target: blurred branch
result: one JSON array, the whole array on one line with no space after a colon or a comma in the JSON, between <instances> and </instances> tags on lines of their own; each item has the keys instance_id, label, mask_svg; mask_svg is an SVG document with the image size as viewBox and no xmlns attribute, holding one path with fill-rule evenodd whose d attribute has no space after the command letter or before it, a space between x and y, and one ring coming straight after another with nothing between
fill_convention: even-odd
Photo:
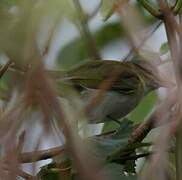
<instances>
[{"instance_id":1,"label":"blurred branch","mask_svg":"<svg viewBox=\"0 0 182 180\"><path fill-rule=\"evenodd\" d=\"M133 154L129 155L128 154L124 156L120 156L122 157L116 160L119 160L123 161L132 160L136 160L140 158L147 157L156 153L156 151L150 151L152 152L148 151L150 152L145 152L140 154L132 155ZM167 152L172 153L174 153L174 147L170 147L167 151Z\"/></svg>"},{"instance_id":2,"label":"blurred branch","mask_svg":"<svg viewBox=\"0 0 182 180\"><path fill-rule=\"evenodd\" d=\"M155 115L153 113L148 120L140 125L139 127L134 130L132 134L130 140L129 138L129 143L133 143L142 141L154 127L155 121L155 117L154 119Z\"/></svg>"},{"instance_id":3,"label":"blurred branch","mask_svg":"<svg viewBox=\"0 0 182 180\"><path fill-rule=\"evenodd\" d=\"M160 11L151 5L151 4L152 3L147 0L138 0L139 3L153 16L160 19L162 18L162 15Z\"/></svg>"},{"instance_id":4,"label":"blurred branch","mask_svg":"<svg viewBox=\"0 0 182 180\"><path fill-rule=\"evenodd\" d=\"M89 29L88 24L88 18L81 6L80 2L78 1L80 0L73 0L73 2L75 5L76 9L78 13L79 19L80 22L83 35L84 38L86 42L87 48L90 54L90 56L96 60L100 60L101 58L101 57L96 47L96 44ZM94 15L93 13L92 16ZM91 19L91 16L90 17Z\"/></svg>"},{"instance_id":5,"label":"blurred branch","mask_svg":"<svg viewBox=\"0 0 182 180\"><path fill-rule=\"evenodd\" d=\"M158 28L162 23L161 20L148 35L144 36L144 33L141 33L143 30L141 22L139 16L138 18L134 16L137 16L137 10L135 10L135 8L131 6L127 3L123 3L122 1L118 1L118 2L115 7L115 10L119 15L122 22L121 22L124 26L127 37L129 42L131 46L131 49L125 59L126 62L130 57L130 59L132 58L132 54L134 53L139 56L140 56L140 48L145 42ZM132 20L135 18L135 21ZM140 26L140 30L139 28ZM134 23L131 23L132 22Z\"/></svg>"},{"instance_id":6,"label":"blurred branch","mask_svg":"<svg viewBox=\"0 0 182 180\"><path fill-rule=\"evenodd\" d=\"M148 134L152 129L159 125L163 125L158 122L159 119L157 118L160 117L159 112L160 114L162 107L163 109L163 104L161 105L159 105L156 109L150 116L147 121L143 123L138 127L134 129L131 137L129 140L130 145L132 143L141 142ZM65 151L65 147L63 146L58 146L60 147L50 148L50 149L33 152L24 153L20 154L19 158L21 163L29 163L33 161L37 160L36 161L48 159L58 155ZM109 132L98 135L96 136L106 136L112 134L117 131L109 131ZM170 110L176 101L176 99L173 99L168 106L168 110L169 108ZM36 159L35 158L35 153L36 155ZM171 116L174 114L170 115Z\"/></svg>"},{"instance_id":7,"label":"blurred branch","mask_svg":"<svg viewBox=\"0 0 182 180\"><path fill-rule=\"evenodd\" d=\"M142 123L139 127L134 130L131 137L129 141L129 143L133 143L140 142L144 139L153 128L160 125L162 125L166 122L161 122L159 118L162 117L164 109L165 109L165 113L170 117L173 117L175 114L175 112L171 111L172 107L176 104L177 97L171 96L168 101L169 102L165 101L156 107L156 108L149 117L147 121L146 119L146 122ZM174 123L176 122L172 122L170 123ZM168 100L167 98L166 100Z\"/></svg>"},{"instance_id":8,"label":"blurred branch","mask_svg":"<svg viewBox=\"0 0 182 180\"><path fill-rule=\"evenodd\" d=\"M156 32L163 22L164 21L160 21L156 23L156 24L151 31L149 31L147 35L141 40L139 45L138 45L137 49L140 49L149 38ZM133 58L133 54L134 50L133 47L128 53L124 59L124 61L128 61L132 59Z\"/></svg>"},{"instance_id":9,"label":"blurred branch","mask_svg":"<svg viewBox=\"0 0 182 180\"><path fill-rule=\"evenodd\" d=\"M138 0L139 3L153 16L159 19L163 19L164 17L162 11L161 13L161 9L159 9L155 8L152 4L152 2L150 2L147 0ZM176 0L174 5L170 7L169 8L174 15L178 15L176 14L180 13L180 11L182 7L182 1L180 0Z\"/></svg>"},{"instance_id":10,"label":"blurred branch","mask_svg":"<svg viewBox=\"0 0 182 180\"><path fill-rule=\"evenodd\" d=\"M7 71L9 67L12 63L11 61L8 61L5 65L1 67L0 72L0 78L2 78L2 77L6 71Z\"/></svg>"},{"instance_id":11,"label":"blurred branch","mask_svg":"<svg viewBox=\"0 0 182 180\"><path fill-rule=\"evenodd\" d=\"M20 135L18 140L17 151L19 153L22 151L24 142L25 142L25 129Z\"/></svg>"},{"instance_id":12,"label":"blurred branch","mask_svg":"<svg viewBox=\"0 0 182 180\"><path fill-rule=\"evenodd\" d=\"M182 87L181 82L182 84L182 78L181 74L182 70L181 62L182 58L182 33L180 25L178 23L174 17L167 4L166 1L160 0L159 0L159 4L163 13L164 17L164 22L169 45L171 54L171 57L173 64L177 86L177 91L176 96L181 95L182 91ZM182 165L182 133L181 129L182 125L181 117L182 111L181 113L182 107L182 102L180 98L176 100L178 101L179 109L176 116L176 124L174 128L174 130L176 133L176 152L175 156L176 162L175 167L176 165L176 178L177 180L181 180L182 178L182 173L181 169Z\"/></svg>"},{"instance_id":13,"label":"blurred branch","mask_svg":"<svg viewBox=\"0 0 182 180\"><path fill-rule=\"evenodd\" d=\"M48 159L58 155L62 153L63 151L64 153L65 148L63 146L59 146L59 147L52 148L45 150L35 151L31 152L23 153L20 154L19 157L21 163L30 163L34 161L36 161ZM35 156L36 154L36 158L35 160Z\"/></svg>"},{"instance_id":14,"label":"blurred branch","mask_svg":"<svg viewBox=\"0 0 182 180\"><path fill-rule=\"evenodd\" d=\"M174 68L176 81L177 83L177 94L181 96L182 90L182 74L181 76L182 68L181 64L182 56L182 33L181 28L175 19L168 6L165 1L161 0L159 0L159 4L164 15L164 23L166 28L166 32L168 40L171 53L172 60ZM182 111L181 113L182 107L182 103L181 99L178 99L179 109L178 114L177 112L176 120L177 122L175 127L176 137L176 152L175 156L176 162L176 178L177 180L181 180L182 178L182 173L181 169L182 165L182 133L181 129L182 125L181 117ZM181 3L181 0L177 2L177 3Z\"/></svg>"},{"instance_id":15,"label":"blurred branch","mask_svg":"<svg viewBox=\"0 0 182 180\"><path fill-rule=\"evenodd\" d=\"M173 11L176 16L180 11L182 6L182 1L180 0L176 0L175 4L173 8Z\"/></svg>"},{"instance_id":16,"label":"blurred branch","mask_svg":"<svg viewBox=\"0 0 182 180\"><path fill-rule=\"evenodd\" d=\"M153 128L159 125L162 125L159 120L158 117L160 117L160 113L164 112L162 111L164 103L160 104L150 116L147 121L143 123L133 131L132 135L129 141L129 143L134 143L142 141L147 135L151 130ZM63 152L64 151L64 147L62 146L54 148L53 148L36 152L37 154L38 155L36 160L42 160L50 158L59 154ZM35 154L35 152L30 152L32 153L22 153L20 156L20 161L23 163L27 163L32 161L32 156L36 155ZM169 102L168 107L168 112L170 112L170 110L174 105L176 103L176 99L175 98L171 101ZM112 131L102 134L98 135L100 136L106 136L115 132L116 131ZM171 116L174 114L172 113L168 115Z\"/></svg>"},{"instance_id":17,"label":"blurred branch","mask_svg":"<svg viewBox=\"0 0 182 180\"><path fill-rule=\"evenodd\" d=\"M52 39L56 30L57 25L58 25L60 20L60 16L59 16L55 19L55 23L54 21L53 24L48 33L48 38L45 46L42 53L42 56L46 56L48 54L51 44Z\"/></svg>"},{"instance_id":18,"label":"blurred branch","mask_svg":"<svg viewBox=\"0 0 182 180\"><path fill-rule=\"evenodd\" d=\"M149 155L153 154L153 152L145 152L147 153L143 153L135 155L131 155L127 156L129 155L121 157L119 160L123 161L132 160L136 160L140 158L146 157L147 156L151 156Z\"/></svg>"}]
</instances>

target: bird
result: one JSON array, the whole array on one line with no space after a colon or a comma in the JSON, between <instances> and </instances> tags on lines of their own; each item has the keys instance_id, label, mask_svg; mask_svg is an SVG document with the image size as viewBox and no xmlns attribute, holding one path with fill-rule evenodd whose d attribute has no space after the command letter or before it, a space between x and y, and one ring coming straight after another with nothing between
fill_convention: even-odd
<instances>
[{"instance_id":1,"label":"bird","mask_svg":"<svg viewBox=\"0 0 182 180\"><path fill-rule=\"evenodd\" d=\"M161 87L165 87L170 84L162 77L157 68L151 61L144 60L139 58L135 58L130 61L102 60L89 60L72 67L71 69L65 70L46 70L47 73L62 87L59 96L65 97L65 93L66 93L72 96L73 91L71 90L73 86L79 93L84 106L86 110L87 120L88 118L88 123L103 123L112 120L119 123L121 121L117 121L128 115L141 101L148 93Z\"/></svg>"},{"instance_id":2,"label":"bird","mask_svg":"<svg viewBox=\"0 0 182 180\"><path fill-rule=\"evenodd\" d=\"M64 84L72 86L79 91L82 100L85 107L89 107L87 110L88 123L95 124L99 123L103 123L110 120L118 121L128 115L141 101L148 93L161 87L166 86L166 82L161 76L157 68L153 63L146 60L140 59L135 59L131 61L127 61L103 60L92 60L86 61L66 71L49 71L49 73L60 82ZM97 102L92 106L92 102L94 98Z\"/></svg>"}]
</instances>

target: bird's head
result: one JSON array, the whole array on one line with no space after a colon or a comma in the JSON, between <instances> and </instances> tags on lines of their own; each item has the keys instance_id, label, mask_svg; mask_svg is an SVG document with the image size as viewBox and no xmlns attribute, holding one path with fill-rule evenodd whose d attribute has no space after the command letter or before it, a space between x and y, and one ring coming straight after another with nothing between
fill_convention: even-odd
<instances>
[{"instance_id":1,"label":"bird's head","mask_svg":"<svg viewBox=\"0 0 182 180\"><path fill-rule=\"evenodd\" d=\"M141 77L141 80L142 78L146 89L146 93L152 90L159 89L157 88L164 87L168 87L170 86L170 82L168 82L166 78L165 78L160 74L156 65L151 62L144 60L134 60L133 62L135 67L138 72L138 73Z\"/></svg>"}]
</instances>

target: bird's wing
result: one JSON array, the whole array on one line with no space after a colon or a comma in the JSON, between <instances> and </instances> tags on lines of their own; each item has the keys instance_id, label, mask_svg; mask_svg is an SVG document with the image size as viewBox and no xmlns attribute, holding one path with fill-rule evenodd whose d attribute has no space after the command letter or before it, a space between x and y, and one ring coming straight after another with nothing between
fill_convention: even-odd
<instances>
[{"instance_id":1,"label":"bird's wing","mask_svg":"<svg viewBox=\"0 0 182 180\"><path fill-rule=\"evenodd\" d=\"M132 94L137 91L137 90L140 86L140 79L138 75L134 69L132 63L124 62L112 61L106 60L108 61L90 61L86 63L84 63L78 66L67 72L65 77L61 80L63 81L73 85L75 87L84 87L92 89L104 88L107 90L111 89L112 90L120 92L122 94Z\"/></svg>"}]
</instances>

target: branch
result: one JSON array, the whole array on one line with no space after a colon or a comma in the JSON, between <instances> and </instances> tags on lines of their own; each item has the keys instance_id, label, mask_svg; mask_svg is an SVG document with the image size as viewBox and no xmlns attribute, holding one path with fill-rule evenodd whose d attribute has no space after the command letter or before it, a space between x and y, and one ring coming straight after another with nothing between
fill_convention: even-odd
<instances>
[{"instance_id":1,"label":"branch","mask_svg":"<svg viewBox=\"0 0 182 180\"><path fill-rule=\"evenodd\" d=\"M129 143L141 142L148 134L154 127L155 123L155 116L154 114L147 120L149 121L147 121L142 124L137 128L134 130L132 134L130 140L129 138Z\"/></svg>"},{"instance_id":2,"label":"branch","mask_svg":"<svg viewBox=\"0 0 182 180\"><path fill-rule=\"evenodd\" d=\"M164 102L158 105L156 108L149 117L147 121L140 125L139 127L134 130L132 134L130 140L129 138L129 143L133 143L140 142L145 138L152 129L156 127L166 123L159 119L164 116L164 114L172 119L173 116L175 116L175 111L172 111L171 112L172 106L173 108L177 101L177 97L175 95L175 91L172 97L172 95L167 96L166 100L164 100ZM177 123L175 122L170 122L173 123Z\"/></svg>"},{"instance_id":3,"label":"branch","mask_svg":"<svg viewBox=\"0 0 182 180\"><path fill-rule=\"evenodd\" d=\"M0 78L2 78L2 77L6 71L7 71L9 67L12 63L11 61L8 61L5 65L1 67L0 72Z\"/></svg>"},{"instance_id":4,"label":"branch","mask_svg":"<svg viewBox=\"0 0 182 180\"><path fill-rule=\"evenodd\" d=\"M73 0L73 2L75 6L78 13L78 14L80 21L81 28L84 38L86 41L87 48L90 56L96 60L100 60L101 58L101 57L96 47L96 44L89 29L88 24L88 18L83 9L81 6L80 1L78 0ZM99 4L98 9L100 6ZM97 8L96 11L98 10Z\"/></svg>"},{"instance_id":5,"label":"branch","mask_svg":"<svg viewBox=\"0 0 182 180\"><path fill-rule=\"evenodd\" d=\"M130 160L134 160L148 156L151 156L149 155L153 154L153 152L148 152L139 154L136 155L124 156L119 159L119 160L124 161Z\"/></svg>"},{"instance_id":6,"label":"branch","mask_svg":"<svg viewBox=\"0 0 182 180\"><path fill-rule=\"evenodd\" d=\"M163 16L162 15L160 11L161 10L159 10L152 6L154 5L150 4L152 3L147 0L138 0L139 3L153 16L157 18L162 19Z\"/></svg>"},{"instance_id":7,"label":"branch","mask_svg":"<svg viewBox=\"0 0 182 180\"><path fill-rule=\"evenodd\" d=\"M65 150L64 146L58 146L60 147L51 148L46 150L34 151L32 152L22 153L19 155L19 159L21 163L31 163L31 162L43 160L51 158L60 154L64 152ZM157 118L159 109L158 107L151 115L148 120L135 129L134 130L132 134L130 140L129 138L129 143L133 143L140 142L144 139L151 130L151 129L156 127L156 121L159 119ZM106 136L115 132L116 131L111 131L106 133L98 135L96 136ZM36 154L36 158L35 156ZM172 104L171 105L172 107Z\"/></svg>"},{"instance_id":8,"label":"branch","mask_svg":"<svg viewBox=\"0 0 182 180\"><path fill-rule=\"evenodd\" d=\"M19 155L19 159L21 163L30 163L36 161L43 160L51 158L60 154L65 150L64 146L60 146L58 147L52 148L45 150L36 151L30 152L22 153Z\"/></svg>"},{"instance_id":9,"label":"branch","mask_svg":"<svg viewBox=\"0 0 182 180\"><path fill-rule=\"evenodd\" d=\"M160 22L156 23L155 27L149 32L148 33L141 41L137 47L135 48L139 49L143 46L146 41L154 34L161 25L163 22L162 21L158 21ZM124 59L126 60L124 61L128 61L133 57L133 53L134 49L132 48L128 53Z\"/></svg>"}]
</instances>

